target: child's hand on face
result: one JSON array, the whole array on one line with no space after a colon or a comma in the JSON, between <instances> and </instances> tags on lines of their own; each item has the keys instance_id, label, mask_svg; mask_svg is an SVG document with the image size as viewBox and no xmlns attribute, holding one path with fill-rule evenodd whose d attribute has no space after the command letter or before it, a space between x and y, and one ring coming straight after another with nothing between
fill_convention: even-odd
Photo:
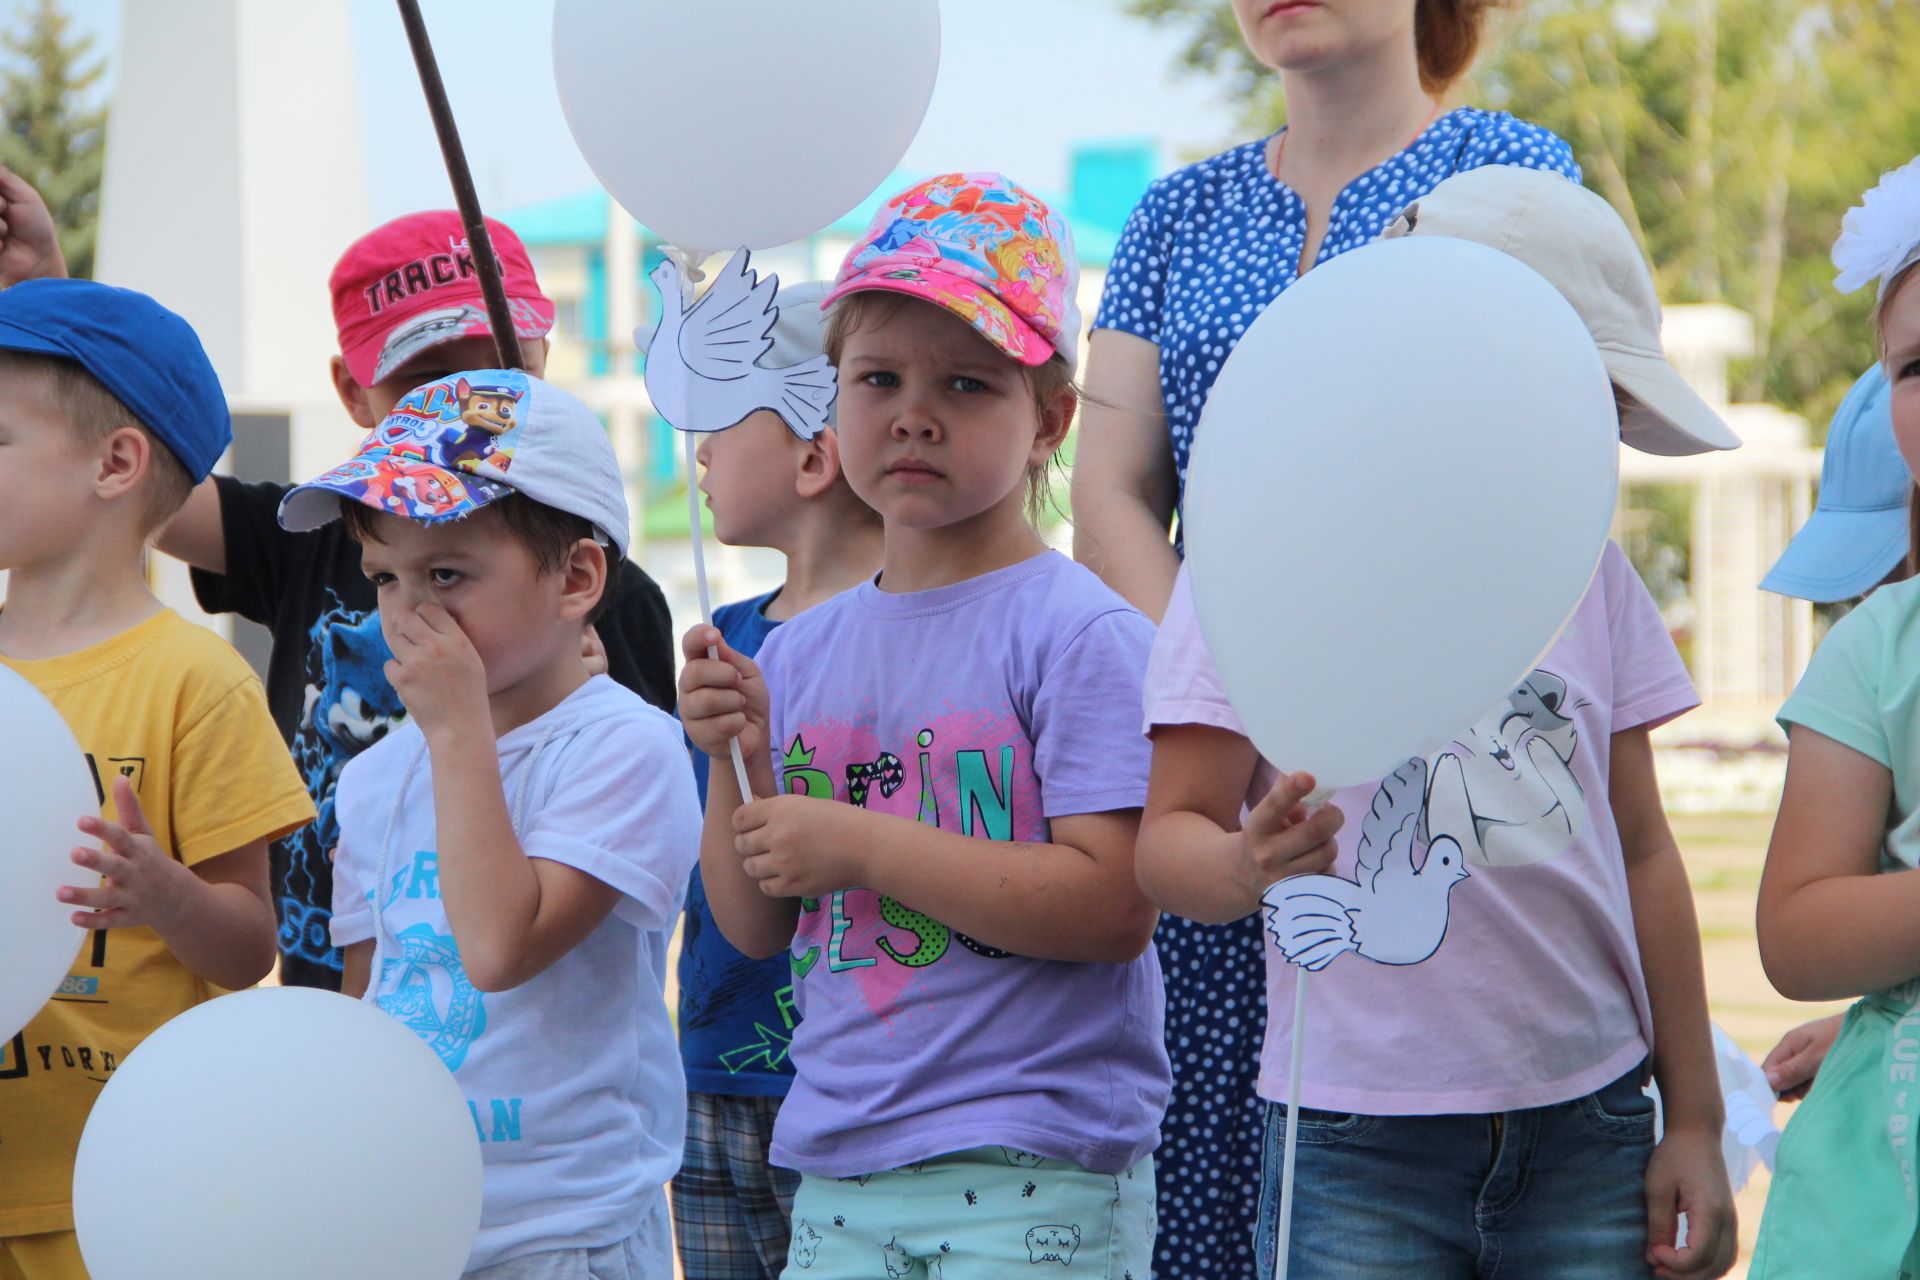
<instances>
[{"instance_id":1,"label":"child's hand on face","mask_svg":"<svg viewBox=\"0 0 1920 1280\"><path fill-rule=\"evenodd\" d=\"M860 812L851 806L808 796L785 795L750 802L735 811L736 850L743 859L742 867L766 895L773 898L818 897L861 885L863 873L859 856L859 832L850 830L849 816Z\"/></svg>"},{"instance_id":2,"label":"child's hand on face","mask_svg":"<svg viewBox=\"0 0 1920 1280\"><path fill-rule=\"evenodd\" d=\"M79 830L104 842L107 848L76 848L71 855L74 863L104 876L104 882L96 888L63 887L56 892L60 902L83 909L73 913L72 922L81 928L94 929L147 925L166 931L196 879L193 872L158 846L130 781L124 777L114 778L114 798L121 823L110 823L94 814L79 819Z\"/></svg>"},{"instance_id":3,"label":"child's hand on face","mask_svg":"<svg viewBox=\"0 0 1920 1280\"><path fill-rule=\"evenodd\" d=\"M729 754L729 740L738 737L743 756L751 760L766 750L769 698L758 665L728 647L717 629L705 625L693 627L682 640L686 662L679 683L679 712L689 740L711 757L724 760ZM709 648L717 648L718 658L709 657Z\"/></svg>"},{"instance_id":4,"label":"child's hand on face","mask_svg":"<svg viewBox=\"0 0 1920 1280\"><path fill-rule=\"evenodd\" d=\"M1251 896L1257 898L1273 883L1292 876L1324 873L1332 866L1337 852L1335 838L1344 823L1344 813L1330 804L1309 810L1302 801L1315 790L1315 779L1307 773L1282 774L1269 792L1249 814L1241 830L1241 879Z\"/></svg>"},{"instance_id":5,"label":"child's hand on face","mask_svg":"<svg viewBox=\"0 0 1920 1280\"><path fill-rule=\"evenodd\" d=\"M394 657L385 664L385 675L399 695L409 716L429 738L448 733L492 735L485 671L479 655L452 616L438 604L424 603L400 617L393 639Z\"/></svg>"}]
</instances>

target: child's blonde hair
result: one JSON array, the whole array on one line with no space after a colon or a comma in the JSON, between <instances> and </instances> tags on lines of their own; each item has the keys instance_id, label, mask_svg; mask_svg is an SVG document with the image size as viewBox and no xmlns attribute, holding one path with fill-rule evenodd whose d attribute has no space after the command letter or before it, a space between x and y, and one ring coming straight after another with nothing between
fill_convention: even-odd
<instances>
[{"instance_id":1,"label":"child's blonde hair","mask_svg":"<svg viewBox=\"0 0 1920 1280\"><path fill-rule=\"evenodd\" d=\"M77 362L57 356L11 350L0 350L0 381L31 381L38 385L48 407L77 438L88 445L102 443L116 431L129 427L141 433L148 441L150 460L140 496L141 532L151 534L163 526L184 506L195 485L184 464L125 404Z\"/></svg>"},{"instance_id":2,"label":"child's blonde hair","mask_svg":"<svg viewBox=\"0 0 1920 1280\"><path fill-rule=\"evenodd\" d=\"M885 292L869 291L852 293L832 305L825 344L827 354L836 366L840 363L846 341L867 322L883 323L913 299ZM1019 365L1038 412L1042 415L1064 395L1072 395L1076 404L1085 398L1065 357L1057 354L1039 366ZM1026 514L1029 522L1038 525L1053 502L1052 476L1061 466L1058 448L1044 463L1027 468Z\"/></svg>"}]
</instances>

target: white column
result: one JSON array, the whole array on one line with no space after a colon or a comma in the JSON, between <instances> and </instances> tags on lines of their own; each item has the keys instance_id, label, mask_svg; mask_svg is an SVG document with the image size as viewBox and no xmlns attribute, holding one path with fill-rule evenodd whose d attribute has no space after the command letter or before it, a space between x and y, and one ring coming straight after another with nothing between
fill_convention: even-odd
<instances>
[{"instance_id":1,"label":"white column","mask_svg":"<svg viewBox=\"0 0 1920 1280\"><path fill-rule=\"evenodd\" d=\"M100 280L146 291L185 317L200 335L230 400L280 408L294 417L293 470L316 472L339 460L351 443L326 370L337 345L326 282L337 255L368 226L348 0L307 0L295 5L253 0L172 0L123 4L102 191L97 271ZM198 619L182 565L156 555L156 586L167 603Z\"/></svg>"}]
</instances>

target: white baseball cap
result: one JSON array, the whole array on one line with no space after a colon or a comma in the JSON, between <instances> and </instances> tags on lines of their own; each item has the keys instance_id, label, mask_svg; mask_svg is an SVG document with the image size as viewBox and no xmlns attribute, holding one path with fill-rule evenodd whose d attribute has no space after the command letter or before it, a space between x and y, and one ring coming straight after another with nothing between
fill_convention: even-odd
<instances>
[{"instance_id":1,"label":"white baseball cap","mask_svg":"<svg viewBox=\"0 0 1920 1280\"><path fill-rule=\"evenodd\" d=\"M619 466L603 425L584 403L557 387L518 370L483 369L453 374L410 391L364 440L353 458L286 494L278 510L281 527L293 532L315 530L340 517L342 500L427 523L459 519L513 492L585 520L623 558L630 543L629 515Z\"/></svg>"},{"instance_id":2,"label":"white baseball cap","mask_svg":"<svg viewBox=\"0 0 1920 1280\"><path fill-rule=\"evenodd\" d=\"M1451 176L1402 211L1381 235L1383 239L1413 234L1455 237L1488 245L1525 263L1555 286L1584 320L1617 389L1625 394L1620 405L1622 442L1650 455L1678 456L1738 448L1742 442L1667 360L1661 340L1661 312L1653 279L1626 224L1606 200L1556 172L1506 165L1488 165Z\"/></svg>"}]
</instances>

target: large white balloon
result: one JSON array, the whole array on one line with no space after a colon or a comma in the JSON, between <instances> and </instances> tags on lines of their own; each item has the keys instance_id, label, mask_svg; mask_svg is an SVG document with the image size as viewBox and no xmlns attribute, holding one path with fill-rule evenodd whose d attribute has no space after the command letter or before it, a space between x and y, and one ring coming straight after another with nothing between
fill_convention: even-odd
<instances>
[{"instance_id":1,"label":"large white balloon","mask_svg":"<svg viewBox=\"0 0 1920 1280\"><path fill-rule=\"evenodd\" d=\"M62 885L92 886L99 878L72 863L70 851L86 839L75 825L81 817L99 813L99 802L84 756L67 723L30 682L10 669L0 666L0 1043L13 1037L68 980L85 931L70 923L74 908L58 902L56 892Z\"/></svg>"},{"instance_id":2,"label":"large white balloon","mask_svg":"<svg viewBox=\"0 0 1920 1280\"><path fill-rule=\"evenodd\" d=\"M553 28L554 71L563 111L579 149L601 182L627 210L667 242L689 249L767 248L813 235L849 211L885 181L915 136L931 98L940 57L938 0L640 0L557 0Z\"/></svg>"},{"instance_id":3,"label":"large white balloon","mask_svg":"<svg viewBox=\"0 0 1920 1280\"><path fill-rule=\"evenodd\" d=\"M1261 753L1280 768L1313 771L1324 788L1367 782L1462 732L1520 682L1554 640L1587 588L1606 541L1617 491L1617 416L1607 374L1583 322L1550 283L1512 257L1473 242L1413 236L1369 245L1314 268L1255 321L1225 363L1202 416L1183 505L1187 556L1196 613L1227 693Z\"/></svg>"},{"instance_id":4,"label":"large white balloon","mask_svg":"<svg viewBox=\"0 0 1920 1280\"><path fill-rule=\"evenodd\" d=\"M459 1087L435 1054L405 1027L377 1009L340 995L307 988L261 988L218 998L172 1019L126 1057L104 1087L84 1128L76 1160L72 1208L82 1254L93 1280L321 1280L367 1277L452 1280L462 1274L480 1222L482 1169L478 1137Z\"/></svg>"}]
</instances>

